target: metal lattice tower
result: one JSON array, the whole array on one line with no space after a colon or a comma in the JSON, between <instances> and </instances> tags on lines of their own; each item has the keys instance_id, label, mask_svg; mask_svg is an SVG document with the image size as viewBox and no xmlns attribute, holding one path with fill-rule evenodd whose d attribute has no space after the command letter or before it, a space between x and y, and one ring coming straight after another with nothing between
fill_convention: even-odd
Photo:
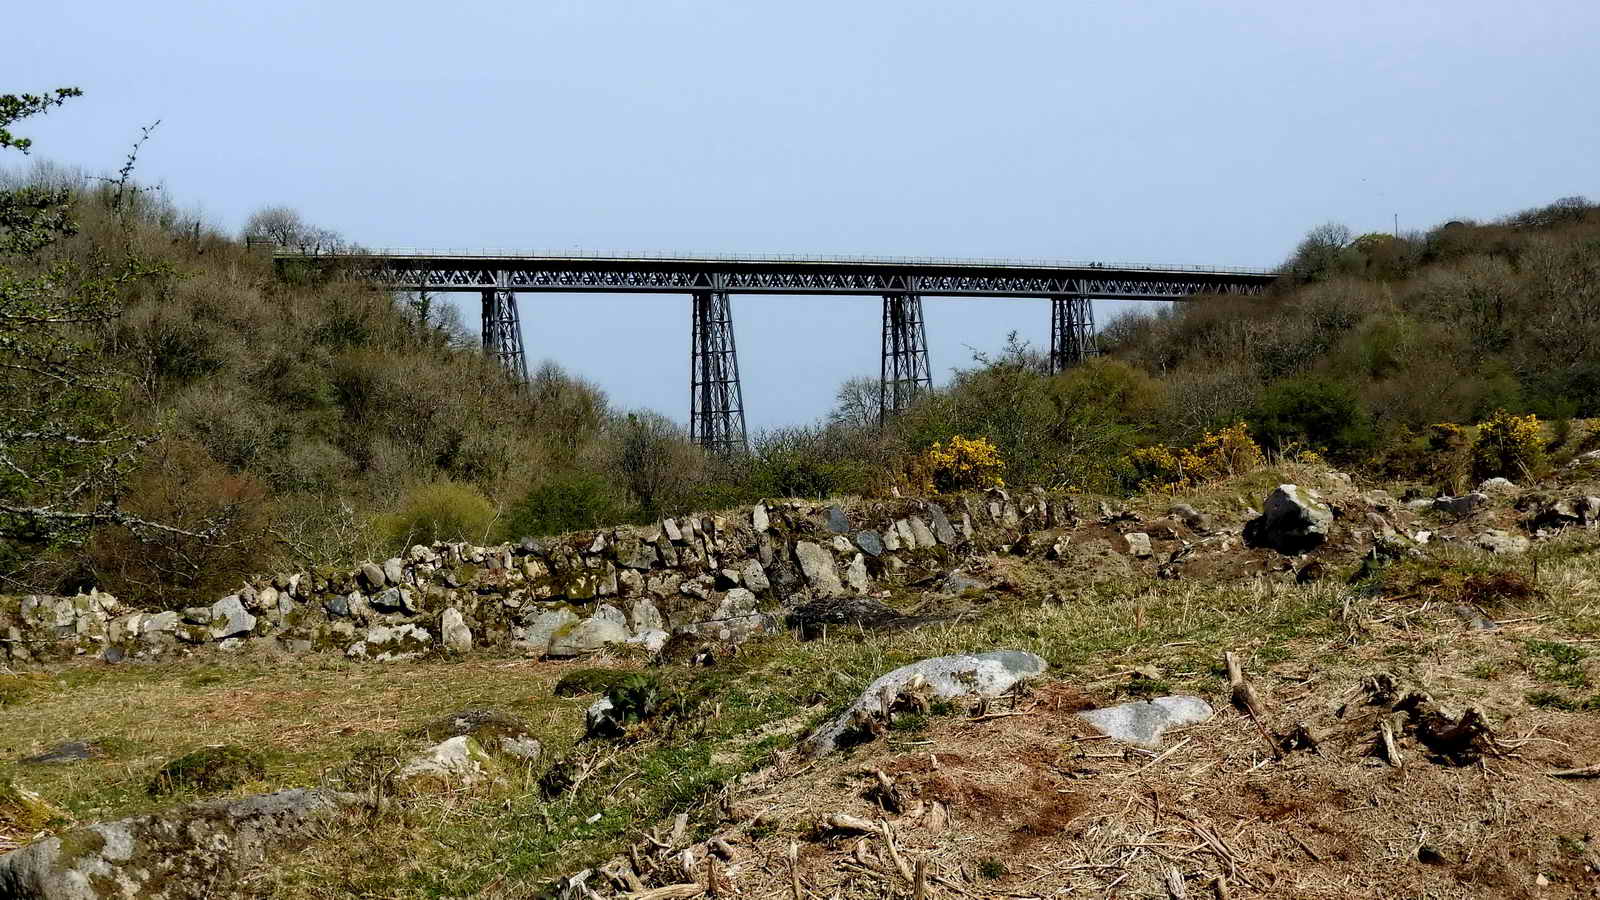
<instances>
[{"instance_id":1,"label":"metal lattice tower","mask_svg":"<svg viewBox=\"0 0 1600 900\"><path fill-rule=\"evenodd\" d=\"M500 272L497 289L482 291L482 341L485 355L499 363L513 380L520 384L529 382L515 292L505 289L506 275Z\"/></svg>"},{"instance_id":2,"label":"metal lattice tower","mask_svg":"<svg viewBox=\"0 0 1600 900\"><path fill-rule=\"evenodd\" d=\"M909 293L883 294L882 349L880 379L880 424L908 409L919 393L932 390L921 295Z\"/></svg>"},{"instance_id":3,"label":"metal lattice tower","mask_svg":"<svg viewBox=\"0 0 1600 900\"><path fill-rule=\"evenodd\" d=\"M725 291L694 291L692 314L690 439L710 451L722 456L747 451L746 430L729 294Z\"/></svg>"},{"instance_id":4,"label":"metal lattice tower","mask_svg":"<svg viewBox=\"0 0 1600 900\"><path fill-rule=\"evenodd\" d=\"M1095 341L1093 312L1091 300L1086 297L1059 297L1051 297L1051 341L1050 366L1052 374L1059 373L1082 362L1087 358L1099 353Z\"/></svg>"}]
</instances>

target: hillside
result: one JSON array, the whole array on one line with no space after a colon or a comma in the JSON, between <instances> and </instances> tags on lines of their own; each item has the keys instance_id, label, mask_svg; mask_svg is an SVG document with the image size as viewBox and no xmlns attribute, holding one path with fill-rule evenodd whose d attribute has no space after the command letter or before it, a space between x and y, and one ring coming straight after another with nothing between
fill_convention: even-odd
<instances>
[{"instance_id":1,"label":"hillside","mask_svg":"<svg viewBox=\"0 0 1600 900\"><path fill-rule=\"evenodd\" d=\"M49 855L43 872L129 872L98 845L125 833L146 881L188 871L185 896L908 896L1044 896L1080 890L1123 896L1590 896L1600 883L1594 827L1600 622L1600 461L1587 459L1531 489L1495 484L1470 499L1401 503L1380 486L1308 464L1258 469L1177 496L977 495L823 505L791 501L496 548L440 544L382 564L250 580L225 610L174 613L172 632L102 596L4 609L15 673L0 680L7 726L0 768L33 807L0 804L0 833ZM1164 696L1209 707L1142 745L1108 737L1078 713ZM1035 653L1043 673L1014 685L970 656L950 697L938 678L874 687L895 668L940 654ZM1288 481L1310 517L1280 516L1270 487ZM547 613L566 609L591 617L533 640ZM817 755L830 722L843 723L849 746ZM580 641L619 619L627 642ZM14 864L0 857L0 884L32 885ZM1224 653L1235 654L1247 690L1231 686ZM154 814L86 833L72 824ZM1277 525L1253 525L1261 497ZM196 844L155 834L220 834ZM647 638L662 625L678 635L663 645Z\"/></svg>"},{"instance_id":2,"label":"hillside","mask_svg":"<svg viewBox=\"0 0 1600 900\"><path fill-rule=\"evenodd\" d=\"M345 240L279 207L260 210L236 240L123 174L107 182L40 163L5 176L0 192L51 213L39 233L3 256L23 285L71 284L77 290L52 307L45 357L71 347L72 391L26 365L5 369L8 394L51 399L20 408L14 432L46 437L36 445L7 447L26 473L0 472L7 507L28 508L61 491L54 527L26 516L6 522L0 573L14 588L67 592L94 586L153 609L181 596L208 603L241 572L391 555L420 540L510 540L779 496L886 495L1000 482L1119 494L1185 478L1165 463L1241 421L1268 454L1320 454L1347 468L1457 492L1493 474L1522 480L1600 444L1581 417L1598 415L1600 211L1574 199L1485 224L1454 222L1420 235L1352 237L1331 226L1314 231L1288 261L1284 282L1266 299L1199 298L1158 317L1113 321L1100 337L1107 357L1052 377L1037 350L1022 341L983 355L885 430L877 428L876 384L857 378L841 384L838 407L823 420L755 435L748 456L711 458L687 441L682 428L655 412L615 410L596 387L547 364L520 390L484 361L453 309L434 300L274 274L264 251L270 244L338 248ZM1544 446L1491 464L1471 457L1474 427L1499 413L1536 415ZM953 479L936 459L964 441L985 457L989 482ZM81 441L63 458L56 428L79 428Z\"/></svg>"}]
</instances>

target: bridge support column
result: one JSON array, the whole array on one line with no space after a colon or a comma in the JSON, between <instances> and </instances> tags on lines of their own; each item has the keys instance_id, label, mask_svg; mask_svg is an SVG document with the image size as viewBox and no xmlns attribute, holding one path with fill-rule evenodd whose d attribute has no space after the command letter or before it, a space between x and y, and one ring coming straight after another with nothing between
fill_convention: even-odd
<instances>
[{"instance_id":1,"label":"bridge support column","mask_svg":"<svg viewBox=\"0 0 1600 900\"><path fill-rule=\"evenodd\" d=\"M506 289L507 281L505 273L499 273L496 289L482 291L482 341L485 355L498 362L516 383L527 384L528 375L515 293Z\"/></svg>"},{"instance_id":2,"label":"bridge support column","mask_svg":"<svg viewBox=\"0 0 1600 900\"><path fill-rule=\"evenodd\" d=\"M746 427L729 294L723 290L694 292L692 314L690 438L707 450L720 455L729 455L747 451Z\"/></svg>"},{"instance_id":3,"label":"bridge support column","mask_svg":"<svg viewBox=\"0 0 1600 900\"><path fill-rule=\"evenodd\" d=\"M880 382L880 425L909 408L919 393L931 390L931 377L921 296L913 293L883 295L882 348Z\"/></svg>"},{"instance_id":4,"label":"bridge support column","mask_svg":"<svg viewBox=\"0 0 1600 900\"><path fill-rule=\"evenodd\" d=\"M1056 374L1079 364L1089 357L1099 353L1095 342L1092 304L1090 298L1078 296L1060 296L1051 298L1051 341L1050 364L1051 373Z\"/></svg>"}]
</instances>

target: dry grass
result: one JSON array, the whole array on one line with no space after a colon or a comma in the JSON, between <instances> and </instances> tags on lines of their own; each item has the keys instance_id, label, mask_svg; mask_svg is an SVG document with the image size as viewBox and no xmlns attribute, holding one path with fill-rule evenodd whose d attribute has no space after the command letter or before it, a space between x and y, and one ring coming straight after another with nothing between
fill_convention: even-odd
<instances>
[{"instance_id":1,"label":"dry grass","mask_svg":"<svg viewBox=\"0 0 1600 900\"><path fill-rule=\"evenodd\" d=\"M649 727L626 744L576 742L586 698L556 699L551 687L571 666L502 658L357 666L335 656L210 658L159 666L72 666L50 674L7 677L0 768L86 821L144 809L147 779L166 760L203 744L236 743L268 752L267 777L241 791L319 782L369 754L421 746L403 735L437 716L469 706L494 706L524 717L580 784L543 794L536 766L486 790L446 792L352 821L274 871L259 889L287 898L480 896L508 900L538 896L553 879L636 851L649 884L685 881L645 832L680 849L724 837L735 856L692 874L724 896L792 897L791 844L803 897L908 897L918 859L928 864L928 897L1167 895L1176 876L1190 897L1209 896L1214 877L1235 897L1518 896L1574 896L1597 889L1600 781L1554 779L1541 773L1600 761L1600 718L1583 703L1600 691L1600 545L1593 534L1569 534L1515 560L1439 548L1427 560L1393 565L1357 588L1337 578L1297 587L1287 566L1164 580L1135 565L1083 579L1082 558L988 557L970 567L1007 590L949 601L951 617L919 629L881 634L841 628L810 644L782 635L754 643L710 669L654 669L667 684L695 699L683 717ZM1012 706L904 721L883 740L818 763L795 756L794 738L888 669L926 656L999 647L1033 650L1051 662L1050 676ZM1374 755L1377 722L1362 683L1378 671L1424 687L1444 705L1481 707L1497 732L1499 754L1462 768L1437 761L1402 731L1400 769ZM1123 749L1090 735L1073 710L1166 691L1201 695L1220 709L1214 720L1170 737L1156 754ZM1321 750L1276 756L1258 729L1228 706L1221 651L1240 653L1281 734L1303 721L1323 735ZM105 757L64 767L25 766L15 760L67 739L104 739ZM892 821L895 844L816 830L817 820L836 812ZM876 768L895 778L911 810L890 815L866 795ZM1466 602L1496 624L1478 631L1456 611ZM1328 556L1337 572L1354 571L1354 557ZM1220 485L1208 499L1220 514L1230 488ZM688 816L682 840L668 837L677 814ZM1089 528L1083 548L1109 539ZM891 597L927 608L933 598ZM935 801L950 820L937 830Z\"/></svg>"},{"instance_id":2,"label":"dry grass","mask_svg":"<svg viewBox=\"0 0 1600 900\"><path fill-rule=\"evenodd\" d=\"M240 794L284 786L316 784L364 746L389 740L432 719L466 707L494 706L524 717L539 736L557 747L571 743L575 723L581 721L581 703L552 697L550 688L567 666L521 660L474 659L463 662L418 662L389 665L355 664L330 654L294 659L268 656L220 657L171 664L112 667L89 664L54 673L10 677L24 692L20 702L4 707L5 733L0 749L0 778L10 773L87 821L115 817L142 810L149 804L145 785L165 761L202 746L234 743L266 752L269 763L265 780L239 787ZM75 739L102 744L99 758L72 764L31 765L18 760Z\"/></svg>"}]
</instances>

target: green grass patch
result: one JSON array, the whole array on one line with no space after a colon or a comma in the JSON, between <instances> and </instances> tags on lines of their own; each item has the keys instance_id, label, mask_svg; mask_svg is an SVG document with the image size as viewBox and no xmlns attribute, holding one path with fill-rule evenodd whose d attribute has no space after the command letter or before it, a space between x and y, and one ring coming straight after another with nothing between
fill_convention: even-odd
<instances>
[{"instance_id":1,"label":"green grass patch","mask_svg":"<svg viewBox=\"0 0 1600 900\"><path fill-rule=\"evenodd\" d=\"M1586 688L1591 684L1583 663L1590 654L1578 646L1551 641L1530 639L1523 642L1530 673L1538 680L1575 689Z\"/></svg>"}]
</instances>

